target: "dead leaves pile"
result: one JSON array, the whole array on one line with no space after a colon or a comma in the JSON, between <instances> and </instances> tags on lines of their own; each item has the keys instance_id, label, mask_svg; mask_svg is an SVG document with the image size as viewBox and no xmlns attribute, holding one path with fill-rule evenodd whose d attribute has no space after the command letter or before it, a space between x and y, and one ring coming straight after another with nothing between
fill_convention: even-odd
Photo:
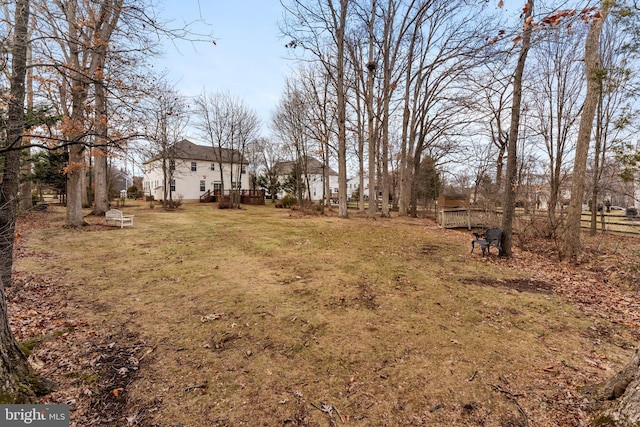
<instances>
[{"instance_id":1,"label":"dead leaves pile","mask_svg":"<svg viewBox=\"0 0 640 427\"><path fill-rule=\"evenodd\" d=\"M141 362L151 354L155 347L148 345L131 332L107 327L99 330L70 317L68 312L73 309L74 302L67 297L68 285L57 279L17 271L13 277L12 286L5 288L10 326L15 336L29 355L29 361L39 375L56 384L56 391L40 399L42 404L70 404L70 426L103 425L141 426L157 406L156 402L133 402L128 397L127 390L138 374ZM48 227L50 216L47 212L34 212L21 218L17 225L17 233L26 228L43 228ZM20 239L16 240L15 256L44 257L49 255L24 252Z\"/></svg>"},{"instance_id":2,"label":"dead leaves pile","mask_svg":"<svg viewBox=\"0 0 640 427\"><path fill-rule=\"evenodd\" d=\"M590 316L606 319L629 327L637 339L640 339L640 244L637 237L608 234L595 240L583 239L584 249L580 264L574 264L559 261L557 254L550 243L544 240L528 241L526 248L514 248L514 256L510 258L499 258L494 255L487 257L485 261L517 270L527 275L528 279L546 283L553 292L566 298L571 303ZM472 233L457 231L448 234L458 241L470 245ZM613 249L604 248L601 242L604 237ZM472 254L473 257L480 257L480 254ZM625 247L625 254L619 249Z\"/></svg>"}]
</instances>

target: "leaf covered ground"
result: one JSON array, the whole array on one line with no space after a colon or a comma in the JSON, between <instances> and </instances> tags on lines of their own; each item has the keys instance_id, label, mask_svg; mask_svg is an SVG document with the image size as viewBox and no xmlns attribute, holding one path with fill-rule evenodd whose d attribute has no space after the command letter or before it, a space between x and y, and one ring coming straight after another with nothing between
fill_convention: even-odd
<instances>
[{"instance_id":1,"label":"leaf covered ground","mask_svg":"<svg viewBox=\"0 0 640 427\"><path fill-rule=\"evenodd\" d=\"M578 426L588 422L597 406L582 390L613 375L627 361L639 337L640 305L638 294L639 246L633 238L613 235L585 237L586 255L581 265L558 263L549 242L529 240L510 260L469 254L471 235L465 231L439 230L430 220L400 218L369 220L353 212L351 219L303 215L266 206L235 211L219 210L211 205L189 205L174 213L139 205L122 209L137 216L134 228L105 227L103 218L86 217L91 225L79 231L63 228L64 212L59 206L19 218L14 279L7 293L11 325L37 371L59 385L43 402L70 404L72 425L165 426L264 425L303 426L347 425Z\"/></svg>"}]
</instances>

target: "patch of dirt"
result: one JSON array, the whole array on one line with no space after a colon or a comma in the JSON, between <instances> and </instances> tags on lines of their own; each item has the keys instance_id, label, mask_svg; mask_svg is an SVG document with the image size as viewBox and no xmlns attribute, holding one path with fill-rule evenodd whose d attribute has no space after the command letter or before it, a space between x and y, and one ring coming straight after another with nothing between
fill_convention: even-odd
<instances>
[{"instance_id":1,"label":"patch of dirt","mask_svg":"<svg viewBox=\"0 0 640 427\"><path fill-rule=\"evenodd\" d=\"M530 278L518 279L511 279L507 280L499 279L498 280L485 277L474 277L470 278L464 278L459 281L464 284L471 285L497 287L502 287L516 290L520 292L528 292L535 293L550 294L554 292L554 286L547 282Z\"/></svg>"}]
</instances>

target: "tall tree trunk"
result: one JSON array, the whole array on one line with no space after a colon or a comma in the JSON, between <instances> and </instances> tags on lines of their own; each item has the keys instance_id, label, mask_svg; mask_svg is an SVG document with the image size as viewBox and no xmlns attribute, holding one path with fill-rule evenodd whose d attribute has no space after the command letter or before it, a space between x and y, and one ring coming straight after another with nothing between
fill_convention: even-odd
<instances>
[{"instance_id":1,"label":"tall tree trunk","mask_svg":"<svg viewBox=\"0 0 640 427\"><path fill-rule=\"evenodd\" d=\"M337 79L336 83L337 87L337 107L338 129L338 176L339 198L339 218L348 218L347 203L347 178L346 145L346 90L344 74L345 74L345 39L347 16L347 12L349 0L340 0L340 11L339 20L335 26L337 34L337 58L336 69Z\"/></svg>"},{"instance_id":2,"label":"tall tree trunk","mask_svg":"<svg viewBox=\"0 0 640 427\"><path fill-rule=\"evenodd\" d=\"M95 115L96 143L93 150L94 166L93 164L94 184L95 188L94 193L94 202L93 215L103 215L108 209L107 157L108 155L108 145L107 132L108 128L107 103L106 93L103 79L98 79L94 84L95 96ZM101 76L104 72L104 53L103 51L96 75Z\"/></svg>"},{"instance_id":3,"label":"tall tree trunk","mask_svg":"<svg viewBox=\"0 0 640 427\"><path fill-rule=\"evenodd\" d=\"M377 133L375 124L374 103L374 89L375 75L377 67L374 61L375 35L376 0L373 0L371 15L369 22L369 46L367 70L368 69L366 94L368 144L368 184L369 188L368 197L368 218L374 217L377 210L377 189L375 177L376 177L376 157Z\"/></svg>"},{"instance_id":4,"label":"tall tree trunk","mask_svg":"<svg viewBox=\"0 0 640 427\"><path fill-rule=\"evenodd\" d=\"M72 227L82 227L85 223L83 213L83 193L85 191L83 178L86 170L85 159L85 148L82 135L84 127L84 105L87 95L87 85L81 81L82 77L78 77L74 83L72 90L72 111L70 119L71 125L70 127L71 133L65 137L74 143L69 148L69 159L67 167L67 199L66 222L67 226Z\"/></svg>"},{"instance_id":5,"label":"tall tree trunk","mask_svg":"<svg viewBox=\"0 0 640 427\"><path fill-rule=\"evenodd\" d=\"M531 22L534 4L534 0L528 0L525 7L522 44L513 79L513 93L507 155L507 167L506 171L502 226L503 230L503 240L502 245L503 251L503 255L508 257L512 255L513 229L513 223L515 211L515 201L517 181L517 160L516 156L520 117L522 93L522 82L526 59L531 43L532 22Z\"/></svg>"},{"instance_id":6,"label":"tall tree trunk","mask_svg":"<svg viewBox=\"0 0 640 427\"><path fill-rule=\"evenodd\" d=\"M580 226L582 211L582 206L588 153L595 114L598 102L601 81L602 77L600 61L599 42L603 25L611 9L613 2L606 0L601 3L599 17L593 19L586 38L585 47L585 68L587 83L586 95L581 116L574 162L571 190L571 198L567 214L565 235L563 240L564 244L560 254L563 259L578 260L581 252Z\"/></svg>"},{"instance_id":7,"label":"tall tree trunk","mask_svg":"<svg viewBox=\"0 0 640 427\"><path fill-rule=\"evenodd\" d=\"M322 202L323 208L323 214L324 212L325 204L328 210L332 210L331 203L331 190L329 170L330 170L329 159L329 152L330 148L328 142L328 133L324 131L324 136L323 141L321 141L323 153L323 187L324 197Z\"/></svg>"},{"instance_id":8,"label":"tall tree trunk","mask_svg":"<svg viewBox=\"0 0 640 427\"><path fill-rule=\"evenodd\" d=\"M20 166L20 150L24 128L24 108L27 44L30 0L17 0L15 8L15 20L10 83L10 94L8 104L7 152L4 154L3 177L0 189L0 256L2 263L0 282L0 404L25 402L31 400L33 396L31 385L33 376L25 356L20 349L9 327L6 302L4 290L11 283L13 250Z\"/></svg>"},{"instance_id":9,"label":"tall tree trunk","mask_svg":"<svg viewBox=\"0 0 640 427\"><path fill-rule=\"evenodd\" d=\"M25 212L32 208L32 180L30 176L32 172L31 149L25 149L26 158L23 162L22 171L22 181L20 185L19 191L22 196L20 199L20 211ZM26 73L26 88L25 92L27 109L33 111L33 72L32 68L29 68ZM27 44L27 64L31 63L32 52L31 45ZM29 141L25 137L22 142L26 145L29 145Z\"/></svg>"},{"instance_id":10,"label":"tall tree trunk","mask_svg":"<svg viewBox=\"0 0 640 427\"><path fill-rule=\"evenodd\" d=\"M595 139L594 155L593 176L591 202L590 236L595 236L597 232L597 205L599 189L599 182L603 171L602 171L604 164L604 157L601 165L600 160L601 152L603 147L602 134L602 114L603 88L602 79L599 80L599 88L597 110L597 121ZM604 207L602 213L604 217Z\"/></svg>"}]
</instances>

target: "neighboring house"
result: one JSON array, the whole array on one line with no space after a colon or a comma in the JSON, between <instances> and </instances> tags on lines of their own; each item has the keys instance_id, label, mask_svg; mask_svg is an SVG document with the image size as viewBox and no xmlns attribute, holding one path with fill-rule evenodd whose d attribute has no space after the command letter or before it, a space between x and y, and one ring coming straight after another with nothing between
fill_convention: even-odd
<instances>
[{"instance_id":1,"label":"neighboring house","mask_svg":"<svg viewBox=\"0 0 640 427\"><path fill-rule=\"evenodd\" d=\"M306 186L308 180L309 190L308 192L305 186L304 196L308 197L309 193L312 201L321 201L324 195L323 188L323 174L325 167L322 162L312 157L307 156L306 159L307 172L306 177L303 175L302 179ZM275 166L280 183L284 182L287 178L295 169L296 161L283 161L277 163ZM331 194L331 198L338 199L338 173L329 167L328 171L329 183ZM278 194L278 198L282 198L285 193L282 189Z\"/></svg>"},{"instance_id":2,"label":"neighboring house","mask_svg":"<svg viewBox=\"0 0 640 427\"><path fill-rule=\"evenodd\" d=\"M133 176L123 169L116 170L110 171L110 175L111 185L112 190L119 194L124 191L126 195L126 191L133 183Z\"/></svg>"},{"instance_id":3,"label":"neighboring house","mask_svg":"<svg viewBox=\"0 0 640 427\"><path fill-rule=\"evenodd\" d=\"M232 189L249 189L248 163L237 150L219 149L209 146L197 145L188 140L184 139L175 144L172 148L172 155L166 160L174 175L168 184L174 200L181 198L184 202L199 201L201 196L207 192L221 194L224 177L224 193ZM156 156L143 164L144 168L143 187L145 195L151 195L157 200L162 200L164 196L164 188L162 164L162 156ZM231 176L231 167L233 163L233 183ZM219 154L223 155L221 160ZM220 167L222 163L222 171Z\"/></svg>"},{"instance_id":4,"label":"neighboring house","mask_svg":"<svg viewBox=\"0 0 640 427\"><path fill-rule=\"evenodd\" d=\"M347 194L348 200L352 200L356 201L359 199L360 177L361 176L357 175L347 180ZM368 193L369 188L368 175L364 175L364 193L365 197L368 197L369 191Z\"/></svg>"}]
</instances>

